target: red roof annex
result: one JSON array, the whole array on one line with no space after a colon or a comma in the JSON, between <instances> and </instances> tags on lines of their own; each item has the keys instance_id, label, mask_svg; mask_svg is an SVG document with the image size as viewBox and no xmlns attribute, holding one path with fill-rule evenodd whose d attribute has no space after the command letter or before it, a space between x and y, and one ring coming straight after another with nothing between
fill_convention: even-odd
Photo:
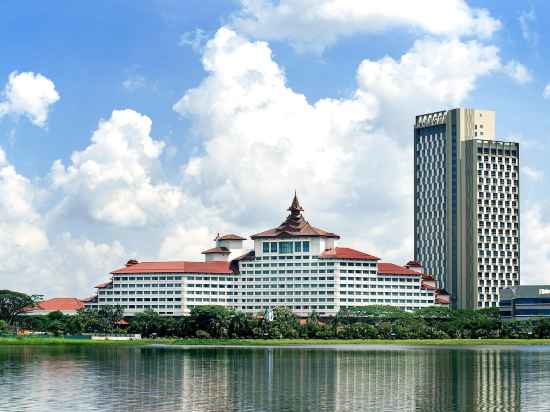
<instances>
[{"instance_id":1,"label":"red roof annex","mask_svg":"<svg viewBox=\"0 0 550 412\"><path fill-rule=\"evenodd\" d=\"M230 262L221 261L205 262L173 261L165 261L161 262L139 262L116 270L110 273L115 275L122 274L151 273L199 273L222 274L229 274L233 273L230 267Z\"/></svg>"},{"instance_id":2,"label":"red roof annex","mask_svg":"<svg viewBox=\"0 0 550 412\"><path fill-rule=\"evenodd\" d=\"M53 311L76 310L85 308L82 301L76 298L53 298L51 299L45 300L36 304L36 309L40 310Z\"/></svg>"},{"instance_id":3,"label":"red roof annex","mask_svg":"<svg viewBox=\"0 0 550 412\"><path fill-rule=\"evenodd\" d=\"M391 263L378 263L378 273L384 275L394 275L417 276L422 276L422 274L416 271L408 269L405 267L401 266Z\"/></svg>"},{"instance_id":4,"label":"red roof annex","mask_svg":"<svg viewBox=\"0 0 550 412\"><path fill-rule=\"evenodd\" d=\"M350 248L342 247L338 247L326 250L320 254L319 258L326 259L339 259L362 260L379 260L379 258L375 256Z\"/></svg>"}]
</instances>

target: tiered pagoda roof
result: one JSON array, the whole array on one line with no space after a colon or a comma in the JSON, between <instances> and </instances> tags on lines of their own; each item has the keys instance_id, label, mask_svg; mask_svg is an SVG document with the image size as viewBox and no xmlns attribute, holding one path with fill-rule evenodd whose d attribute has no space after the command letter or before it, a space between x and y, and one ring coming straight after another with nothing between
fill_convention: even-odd
<instances>
[{"instance_id":1,"label":"tiered pagoda roof","mask_svg":"<svg viewBox=\"0 0 550 412\"><path fill-rule=\"evenodd\" d=\"M319 237L340 239L339 235L315 227L305 220L302 214L304 209L301 206L295 193L292 203L287 210L291 212L290 213L282 224L275 228L258 233L251 236L252 239L263 238L268 238L309 237Z\"/></svg>"}]
</instances>

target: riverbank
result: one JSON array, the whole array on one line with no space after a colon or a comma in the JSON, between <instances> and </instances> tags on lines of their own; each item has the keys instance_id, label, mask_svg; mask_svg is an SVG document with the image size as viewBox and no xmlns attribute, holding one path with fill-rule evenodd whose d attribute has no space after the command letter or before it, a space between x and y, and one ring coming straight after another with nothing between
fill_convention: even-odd
<instances>
[{"instance_id":1,"label":"riverbank","mask_svg":"<svg viewBox=\"0 0 550 412\"><path fill-rule=\"evenodd\" d=\"M75 346L138 346L161 345L196 346L226 346L230 347L243 346L253 346L257 347L266 346L273 347L313 345L317 346L330 345L396 345L419 346L444 346L489 345L550 345L550 339L416 339L394 339L390 340L380 339L292 339L174 339L147 339L124 341L99 341L87 339L79 339L48 337L0 337L0 346L26 345L31 346L41 345L46 346L58 345Z\"/></svg>"}]
</instances>

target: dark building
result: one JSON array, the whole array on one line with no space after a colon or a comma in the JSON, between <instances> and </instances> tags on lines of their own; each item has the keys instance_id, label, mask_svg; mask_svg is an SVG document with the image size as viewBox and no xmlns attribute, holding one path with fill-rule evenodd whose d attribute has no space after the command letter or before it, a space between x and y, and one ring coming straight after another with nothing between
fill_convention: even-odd
<instances>
[{"instance_id":1,"label":"dark building","mask_svg":"<svg viewBox=\"0 0 550 412\"><path fill-rule=\"evenodd\" d=\"M509 320L518 320L540 318L550 318L550 285L532 285L528 286L520 286L502 289L501 293L500 308L500 314L502 319Z\"/></svg>"}]
</instances>

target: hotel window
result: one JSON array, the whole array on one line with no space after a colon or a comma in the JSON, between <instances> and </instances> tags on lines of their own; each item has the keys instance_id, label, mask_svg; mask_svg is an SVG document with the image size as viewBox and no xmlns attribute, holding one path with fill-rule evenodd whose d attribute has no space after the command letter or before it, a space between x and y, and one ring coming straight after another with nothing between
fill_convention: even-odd
<instances>
[{"instance_id":1,"label":"hotel window","mask_svg":"<svg viewBox=\"0 0 550 412\"><path fill-rule=\"evenodd\" d=\"M287 241L289 242L279 242L279 253L293 253L293 242Z\"/></svg>"},{"instance_id":2,"label":"hotel window","mask_svg":"<svg viewBox=\"0 0 550 412\"><path fill-rule=\"evenodd\" d=\"M268 242L263 242L263 253L269 253L270 249L270 243Z\"/></svg>"},{"instance_id":3,"label":"hotel window","mask_svg":"<svg viewBox=\"0 0 550 412\"><path fill-rule=\"evenodd\" d=\"M303 252L308 252L310 251L309 242L310 241L304 241L303 240L302 245Z\"/></svg>"},{"instance_id":4,"label":"hotel window","mask_svg":"<svg viewBox=\"0 0 550 412\"><path fill-rule=\"evenodd\" d=\"M302 242L294 242L294 249L296 253L301 252L302 246Z\"/></svg>"},{"instance_id":5,"label":"hotel window","mask_svg":"<svg viewBox=\"0 0 550 412\"><path fill-rule=\"evenodd\" d=\"M277 251L277 242L271 242L271 251L272 253L276 253Z\"/></svg>"}]
</instances>

